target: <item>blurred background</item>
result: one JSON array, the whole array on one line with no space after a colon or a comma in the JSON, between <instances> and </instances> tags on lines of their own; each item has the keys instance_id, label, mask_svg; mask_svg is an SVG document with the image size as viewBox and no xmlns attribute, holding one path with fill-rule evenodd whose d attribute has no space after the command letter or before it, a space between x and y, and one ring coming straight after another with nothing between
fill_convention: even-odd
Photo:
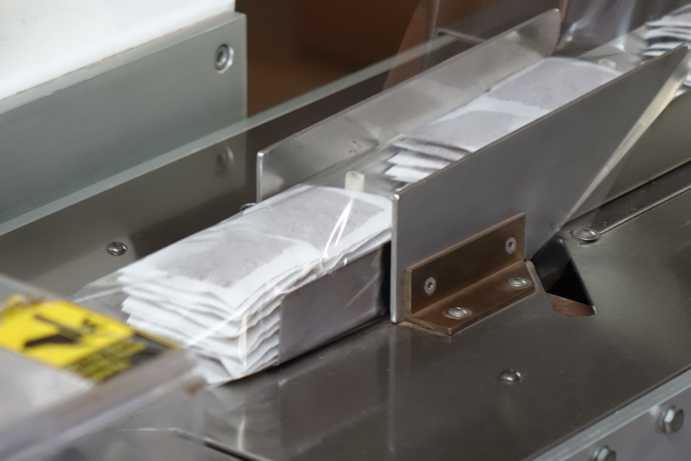
<instances>
[{"instance_id":1,"label":"blurred background","mask_svg":"<svg viewBox=\"0 0 691 461\"><path fill-rule=\"evenodd\" d=\"M249 72L249 111L253 114L389 57L400 51L425 42L441 28L450 27L473 36L487 37L551 7L560 7L564 12L564 38L562 49L575 52L594 47L642 24L645 20L665 13L686 2L682 0L375 0L238 0L236 9L248 16Z\"/></svg>"}]
</instances>

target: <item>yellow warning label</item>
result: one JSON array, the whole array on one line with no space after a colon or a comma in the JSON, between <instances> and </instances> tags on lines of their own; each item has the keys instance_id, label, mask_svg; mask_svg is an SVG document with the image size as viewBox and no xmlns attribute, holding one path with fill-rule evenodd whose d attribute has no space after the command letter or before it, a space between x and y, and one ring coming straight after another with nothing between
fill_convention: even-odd
<instances>
[{"instance_id":1,"label":"yellow warning label","mask_svg":"<svg viewBox=\"0 0 691 461\"><path fill-rule=\"evenodd\" d=\"M8 300L5 308L0 311L0 346L49 365L69 370L93 381L103 381L114 376L136 364L159 354L168 347L164 344L142 335L128 326L109 317L93 312L71 303L59 300L38 300L28 301L19 297Z\"/></svg>"}]
</instances>

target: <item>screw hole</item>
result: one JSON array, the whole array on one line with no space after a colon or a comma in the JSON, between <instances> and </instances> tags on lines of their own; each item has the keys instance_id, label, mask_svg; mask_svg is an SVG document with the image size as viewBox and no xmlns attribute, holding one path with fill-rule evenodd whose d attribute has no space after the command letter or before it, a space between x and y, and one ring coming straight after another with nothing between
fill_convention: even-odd
<instances>
[{"instance_id":1,"label":"screw hole","mask_svg":"<svg viewBox=\"0 0 691 461\"><path fill-rule=\"evenodd\" d=\"M221 44L217 49L215 53L215 68L219 73L223 73L229 69L232 66L234 57L234 50L226 44Z\"/></svg>"},{"instance_id":2,"label":"screw hole","mask_svg":"<svg viewBox=\"0 0 691 461\"><path fill-rule=\"evenodd\" d=\"M505 250L507 254L512 255L516 252L517 246L517 242L516 238L512 237L511 237L506 240L505 245Z\"/></svg>"},{"instance_id":3,"label":"screw hole","mask_svg":"<svg viewBox=\"0 0 691 461\"><path fill-rule=\"evenodd\" d=\"M425 280L424 285L424 289L425 293L429 296L433 295L436 291L437 287L437 282L435 278L431 277L430 277Z\"/></svg>"}]
</instances>

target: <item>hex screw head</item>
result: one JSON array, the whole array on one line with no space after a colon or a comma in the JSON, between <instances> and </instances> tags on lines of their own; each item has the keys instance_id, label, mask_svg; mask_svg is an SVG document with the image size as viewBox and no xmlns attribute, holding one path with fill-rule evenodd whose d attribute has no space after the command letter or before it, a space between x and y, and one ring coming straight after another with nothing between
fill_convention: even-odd
<instances>
[{"instance_id":1,"label":"hex screw head","mask_svg":"<svg viewBox=\"0 0 691 461\"><path fill-rule=\"evenodd\" d=\"M434 277L430 277L425 280L424 285L424 289L425 293L429 296L433 295L436 291L437 287L437 282L435 278Z\"/></svg>"},{"instance_id":2,"label":"hex screw head","mask_svg":"<svg viewBox=\"0 0 691 461\"><path fill-rule=\"evenodd\" d=\"M590 227L582 227L571 232L574 238L583 243L592 243L597 241L600 237L600 233L594 229Z\"/></svg>"},{"instance_id":3,"label":"hex screw head","mask_svg":"<svg viewBox=\"0 0 691 461\"><path fill-rule=\"evenodd\" d=\"M683 428L685 417L684 410L671 405L669 408L664 409L660 416L658 423L658 431L664 434L671 434L679 432Z\"/></svg>"},{"instance_id":4,"label":"hex screw head","mask_svg":"<svg viewBox=\"0 0 691 461\"><path fill-rule=\"evenodd\" d=\"M595 449L591 458L591 461L617 461L617 452L606 446L602 446L604 447L599 447Z\"/></svg>"},{"instance_id":5,"label":"hex screw head","mask_svg":"<svg viewBox=\"0 0 691 461\"><path fill-rule=\"evenodd\" d=\"M118 241L113 241L107 245L106 249L107 253L113 256L121 256L127 253L128 247L124 242Z\"/></svg>"},{"instance_id":6,"label":"hex screw head","mask_svg":"<svg viewBox=\"0 0 691 461\"><path fill-rule=\"evenodd\" d=\"M468 317L472 316L472 311L468 309L459 306L455 306L448 309L445 313L445 317L455 320L461 320Z\"/></svg>"},{"instance_id":7,"label":"hex screw head","mask_svg":"<svg viewBox=\"0 0 691 461\"><path fill-rule=\"evenodd\" d=\"M501 372L499 376L499 381L507 385L514 385L519 383L523 380L523 376L521 372L513 369L508 369Z\"/></svg>"}]
</instances>

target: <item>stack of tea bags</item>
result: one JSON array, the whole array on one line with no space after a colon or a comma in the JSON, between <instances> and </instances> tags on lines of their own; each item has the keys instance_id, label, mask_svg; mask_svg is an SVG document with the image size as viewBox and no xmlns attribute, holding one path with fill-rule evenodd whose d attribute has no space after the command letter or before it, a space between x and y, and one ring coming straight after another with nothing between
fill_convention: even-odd
<instances>
[{"instance_id":1,"label":"stack of tea bags","mask_svg":"<svg viewBox=\"0 0 691 461\"><path fill-rule=\"evenodd\" d=\"M394 147L402 149L402 153L394 156L388 161L394 165L385 174L404 183L415 182L469 153L477 151L617 77L620 73L607 67L575 59L553 57L542 60L536 64L502 81L483 95L432 123L419 128L394 142Z\"/></svg>"},{"instance_id":2,"label":"stack of tea bags","mask_svg":"<svg viewBox=\"0 0 691 461\"><path fill-rule=\"evenodd\" d=\"M202 358L208 382L220 383L246 376L276 363L280 356L281 305L286 295L333 270L339 265L365 254L390 239L392 204L390 198L365 192L364 176L351 171L345 181L359 184L350 190L321 186L300 185L275 196L235 217L185 239L139 261L84 289L77 300L91 305L109 303L126 314L129 323L141 329L173 340L196 351ZM605 83L619 74L612 70L581 61L549 58L501 82L490 91L457 110L396 140L384 148L386 155L376 156L376 163L387 177L405 183L416 182Z\"/></svg>"},{"instance_id":3,"label":"stack of tea bags","mask_svg":"<svg viewBox=\"0 0 691 461\"><path fill-rule=\"evenodd\" d=\"M687 5L660 19L648 22L642 34L646 42L646 46L643 52L643 57L656 57L661 55L682 45L691 46L691 5ZM691 75L685 81L684 86L691 87Z\"/></svg>"},{"instance_id":4,"label":"stack of tea bags","mask_svg":"<svg viewBox=\"0 0 691 461\"><path fill-rule=\"evenodd\" d=\"M349 259L363 255L390 239L391 219L391 201L387 198L365 193L333 188L302 185L278 195L230 219L174 244L127 267L83 290L76 298L81 302L116 309L121 308L130 324L144 331L171 339L195 351L204 358L202 371L210 383L218 384L245 376L276 363L279 357L281 316L280 305L287 294L332 270Z\"/></svg>"}]
</instances>

